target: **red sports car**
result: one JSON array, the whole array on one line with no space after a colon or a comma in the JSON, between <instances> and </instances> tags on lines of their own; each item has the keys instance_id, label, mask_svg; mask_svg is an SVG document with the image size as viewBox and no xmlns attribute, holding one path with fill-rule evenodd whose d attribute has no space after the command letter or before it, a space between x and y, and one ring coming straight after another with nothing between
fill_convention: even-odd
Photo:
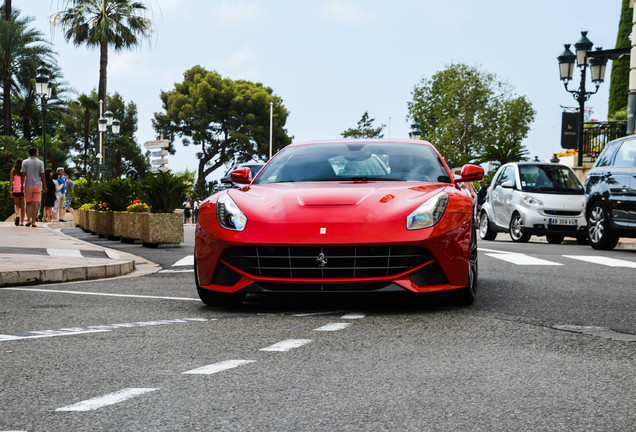
<instances>
[{"instance_id":1,"label":"red sports car","mask_svg":"<svg viewBox=\"0 0 636 432\"><path fill-rule=\"evenodd\" d=\"M231 181L246 184L243 188L226 190L210 196L200 207L195 239L195 276L200 300L209 305L241 303L247 293L290 292L371 292L410 291L416 293L456 290L458 303L470 304L474 301L477 283L477 253L474 199L459 183L476 181L483 178L483 168L467 164L455 179L442 157L429 142L409 140L341 140L337 141L298 143L288 146L275 155L250 183L248 167L231 172Z\"/></svg>"}]
</instances>

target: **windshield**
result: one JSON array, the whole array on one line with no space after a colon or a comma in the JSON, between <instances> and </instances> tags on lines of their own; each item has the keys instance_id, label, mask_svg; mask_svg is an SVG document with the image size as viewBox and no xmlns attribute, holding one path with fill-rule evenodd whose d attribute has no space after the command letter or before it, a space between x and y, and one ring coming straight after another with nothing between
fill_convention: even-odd
<instances>
[{"instance_id":1,"label":"windshield","mask_svg":"<svg viewBox=\"0 0 636 432\"><path fill-rule=\"evenodd\" d=\"M568 194L583 194L583 187L580 181L573 171L566 166L552 165L519 165L519 171L522 190L529 192L534 192Z\"/></svg>"},{"instance_id":2,"label":"windshield","mask_svg":"<svg viewBox=\"0 0 636 432\"><path fill-rule=\"evenodd\" d=\"M281 151L263 169L255 180L254 184L263 183L325 181L398 181L451 182L447 172L435 151L428 145L386 142L367 142L346 141L334 143L319 143L289 147Z\"/></svg>"}]
</instances>

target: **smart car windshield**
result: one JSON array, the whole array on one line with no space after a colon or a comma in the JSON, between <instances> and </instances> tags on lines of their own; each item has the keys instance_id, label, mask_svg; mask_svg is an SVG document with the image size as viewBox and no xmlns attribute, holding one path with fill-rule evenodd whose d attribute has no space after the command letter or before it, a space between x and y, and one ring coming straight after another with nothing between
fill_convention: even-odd
<instances>
[{"instance_id":1,"label":"smart car windshield","mask_svg":"<svg viewBox=\"0 0 636 432\"><path fill-rule=\"evenodd\" d=\"M387 142L368 142L344 141L342 142L319 143L288 147L275 156L270 163L266 165L255 180L253 184L264 183L322 181L426 181L451 183L447 172L437 154L429 145Z\"/></svg>"},{"instance_id":2,"label":"smart car windshield","mask_svg":"<svg viewBox=\"0 0 636 432\"><path fill-rule=\"evenodd\" d=\"M533 192L567 194L575 194L579 195L584 193L582 184L572 170L564 166L545 164L547 165L519 165L519 169L522 191Z\"/></svg>"}]
</instances>

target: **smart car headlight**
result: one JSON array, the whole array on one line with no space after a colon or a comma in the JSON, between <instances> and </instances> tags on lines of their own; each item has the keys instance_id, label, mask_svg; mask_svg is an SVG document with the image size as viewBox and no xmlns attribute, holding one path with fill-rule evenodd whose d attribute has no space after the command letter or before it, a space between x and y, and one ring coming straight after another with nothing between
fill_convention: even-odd
<instances>
[{"instance_id":1,"label":"smart car headlight","mask_svg":"<svg viewBox=\"0 0 636 432\"><path fill-rule=\"evenodd\" d=\"M406 217L406 226L408 230L416 230L430 227L436 224L441 218L447 206L449 199L449 195L445 192L440 192L429 199Z\"/></svg>"},{"instance_id":2,"label":"smart car headlight","mask_svg":"<svg viewBox=\"0 0 636 432\"><path fill-rule=\"evenodd\" d=\"M237 205L226 192L218 198L216 207L217 219L220 225L228 230L243 231L247 222L247 218Z\"/></svg>"},{"instance_id":3,"label":"smart car headlight","mask_svg":"<svg viewBox=\"0 0 636 432\"><path fill-rule=\"evenodd\" d=\"M541 207L543 206L543 202L530 195L524 194L523 194L521 198L522 198L523 202L528 205Z\"/></svg>"}]
</instances>

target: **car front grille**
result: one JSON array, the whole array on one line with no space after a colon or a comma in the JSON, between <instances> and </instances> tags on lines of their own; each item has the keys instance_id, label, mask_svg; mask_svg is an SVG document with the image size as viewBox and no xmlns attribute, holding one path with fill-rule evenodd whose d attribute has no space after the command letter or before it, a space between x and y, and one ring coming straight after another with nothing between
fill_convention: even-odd
<instances>
[{"instance_id":1,"label":"car front grille","mask_svg":"<svg viewBox=\"0 0 636 432\"><path fill-rule=\"evenodd\" d=\"M557 216L580 216L582 212L578 211L571 211L551 210L544 210L544 211L546 215Z\"/></svg>"},{"instance_id":2,"label":"car front grille","mask_svg":"<svg viewBox=\"0 0 636 432\"><path fill-rule=\"evenodd\" d=\"M222 259L229 264L251 275L262 277L301 279L350 279L384 277L396 275L432 260L432 255L427 249L417 246L362 246L340 247L286 247L276 246L230 247L224 253Z\"/></svg>"}]
</instances>

